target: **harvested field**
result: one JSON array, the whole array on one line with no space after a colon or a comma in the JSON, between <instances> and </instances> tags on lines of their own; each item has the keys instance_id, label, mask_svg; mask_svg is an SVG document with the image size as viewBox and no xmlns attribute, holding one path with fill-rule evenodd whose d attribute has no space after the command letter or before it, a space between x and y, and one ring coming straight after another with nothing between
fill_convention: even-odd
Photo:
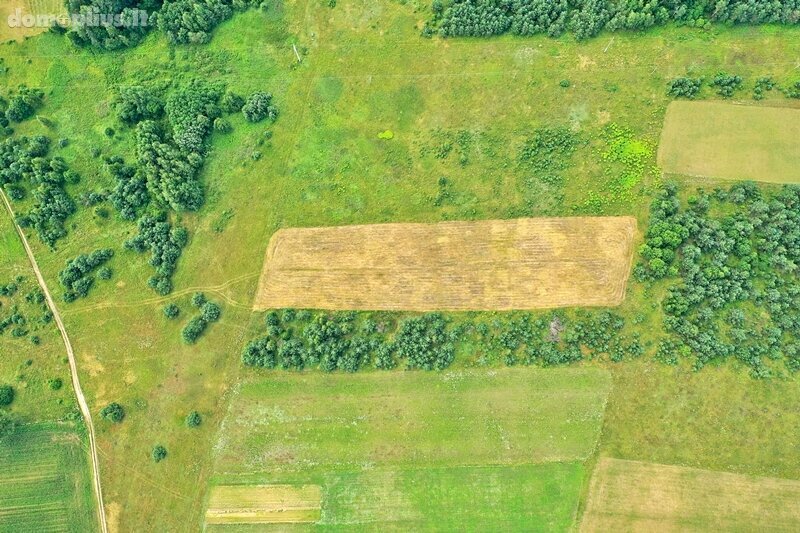
<instances>
[{"instance_id":1,"label":"harvested field","mask_svg":"<svg viewBox=\"0 0 800 533\"><path fill-rule=\"evenodd\" d=\"M49 29L49 24L35 24L24 27L22 17L38 16L63 15L66 11L63 3L59 0L4 0L0 5L0 41L5 41L11 39L21 41L26 37L45 32ZM15 24L15 27L11 27L11 23ZM44 22L50 18L41 20Z\"/></svg>"},{"instance_id":2,"label":"harvested field","mask_svg":"<svg viewBox=\"0 0 800 533\"><path fill-rule=\"evenodd\" d=\"M321 513L321 487L314 485L297 486L285 485L246 485L244 486L217 486L212 488L206 519L206 524L230 524L311 523L319 520Z\"/></svg>"},{"instance_id":3,"label":"harvested field","mask_svg":"<svg viewBox=\"0 0 800 533\"><path fill-rule=\"evenodd\" d=\"M604 458L598 462L593 478L581 528L584 532L605 531L797 531L800 527L800 481L750 476L675 466Z\"/></svg>"},{"instance_id":4,"label":"harvested field","mask_svg":"<svg viewBox=\"0 0 800 533\"><path fill-rule=\"evenodd\" d=\"M800 135L800 109L739 105L728 103L675 101L669 105L665 120L658 152L658 162L664 172L668 173L726 179L743 179L777 183L800 183L800 145L796 142Z\"/></svg>"},{"instance_id":5,"label":"harvested field","mask_svg":"<svg viewBox=\"0 0 800 533\"><path fill-rule=\"evenodd\" d=\"M255 309L286 308L381 310L497 310L619 305L623 300L631 261L636 223L632 217L569 217L427 224L388 224L278 230L270 241L255 305Z\"/></svg>"}]
</instances>

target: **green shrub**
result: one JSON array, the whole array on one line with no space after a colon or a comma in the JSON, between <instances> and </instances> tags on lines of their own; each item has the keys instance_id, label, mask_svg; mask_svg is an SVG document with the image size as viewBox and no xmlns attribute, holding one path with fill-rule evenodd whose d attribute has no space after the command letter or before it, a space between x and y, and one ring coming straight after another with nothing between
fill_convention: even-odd
<instances>
[{"instance_id":1,"label":"green shrub","mask_svg":"<svg viewBox=\"0 0 800 533\"><path fill-rule=\"evenodd\" d=\"M191 428L198 427L202 422L202 418L200 414L196 411L191 411L187 416L185 422L187 426Z\"/></svg>"},{"instance_id":2,"label":"green shrub","mask_svg":"<svg viewBox=\"0 0 800 533\"><path fill-rule=\"evenodd\" d=\"M152 451L152 458L154 462L158 463L165 459L167 455L167 451L165 447L161 445L156 445Z\"/></svg>"},{"instance_id":3,"label":"green shrub","mask_svg":"<svg viewBox=\"0 0 800 533\"><path fill-rule=\"evenodd\" d=\"M5 407L9 405L14 401L15 395L15 391L11 385L3 384L5 385L0 385L0 407Z\"/></svg>"},{"instance_id":4,"label":"green shrub","mask_svg":"<svg viewBox=\"0 0 800 533\"><path fill-rule=\"evenodd\" d=\"M169 319L173 319L179 316L180 312L180 309L175 303L171 303L166 305L163 309L164 316Z\"/></svg>"},{"instance_id":5,"label":"green shrub","mask_svg":"<svg viewBox=\"0 0 800 533\"><path fill-rule=\"evenodd\" d=\"M115 423L121 423L125 416L125 410L120 404L116 402L112 402L102 409L100 412L101 417L105 418L105 419Z\"/></svg>"}]
</instances>

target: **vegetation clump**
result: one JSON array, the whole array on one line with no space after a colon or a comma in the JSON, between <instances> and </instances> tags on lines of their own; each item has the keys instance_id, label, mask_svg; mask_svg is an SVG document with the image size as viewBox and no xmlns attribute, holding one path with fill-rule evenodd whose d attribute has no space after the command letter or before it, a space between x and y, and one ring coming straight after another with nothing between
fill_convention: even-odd
<instances>
[{"instance_id":1,"label":"vegetation clump","mask_svg":"<svg viewBox=\"0 0 800 533\"><path fill-rule=\"evenodd\" d=\"M186 418L185 423L187 427L194 428L200 426L202 422L202 418L198 411L193 411L188 414Z\"/></svg>"},{"instance_id":2,"label":"vegetation clump","mask_svg":"<svg viewBox=\"0 0 800 533\"><path fill-rule=\"evenodd\" d=\"M65 268L59 274L59 281L65 290L64 301L68 303L87 296L89 291L94 283L94 278L91 274L114 256L114 252L110 249L98 249L89 254L82 254L72 259L67 261ZM110 279L112 272L108 269L108 274L98 271L98 276L102 279Z\"/></svg>"},{"instance_id":3,"label":"vegetation clump","mask_svg":"<svg viewBox=\"0 0 800 533\"><path fill-rule=\"evenodd\" d=\"M253 123L258 122L266 118L273 120L277 119L278 112L277 107L272 104L272 95L268 93L259 91L254 93L249 96L241 110L246 120Z\"/></svg>"},{"instance_id":4,"label":"vegetation clump","mask_svg":"<svg viewBox=\"0 0 800 533\"><path fill-rule=\"evenodd\" d=\"M737 90L741 88L743 81L741 77L737 75L732 75L722 72L713 77L711 84L717 88L717 94L725 98L731 98Z\"/></svg>"},{"instance_id":5,"label":"vegetation clump","mask_svg":"<svg viewBox=\"0 0 800 533\"><path fill-rule=\"evenodd\" d=\"M15 396L15 392L12 386L7 384L2 384L4 385L0 385L0 407L6 407L10 405L14 400Z\"/></svg>"},{"instance_id":6,"label":"vegetation clump","mask_svg":"<svg viewBox=\"0 0 800 533\"><path fill-rule=\"evenodd\" d=\"M203 293L198 292L193 295L192 300L192 304L199 309L200 314L192 318L183 329L181 334L184 341L188 344L194 344L205 331L210 324L219 320L221 316L221 308L216 303L208 301L206 297Z\"/></svg>"},{"instance_id":7,"label":"vegetation clump","mask_svg":"<svg viewBox=\"0 0 800 533\"><path fill-rule=\"evenodd\" d=\"M115 423L121 423L125 416L125 410L120 404L116 402L112 402L103 408L100 412L101 417Z\"/></svg>"},{"instance_id":8,"label":"vegetation clump","mask_svg":"<svg viewBox=\"0 0 800 533\"><path fill-rule=\"evenodd\" d=\"M151 455L154 462L158 463L165 459L167 455L167 449L162 445L156 445L153 449Z\"/></svg>"},{"instance_id":9,"label":"vegetation clump","mask_svg":"<svg viewBox=\"0 0 800 533\"><path fill-rule=\"evenodd\" d=\"M702 77L694 78L686 76L673 79L668 84L667 94L672 97L681 98L694 99L699 93L702 87L704 79Z\"/></svg>"}]
</instances>

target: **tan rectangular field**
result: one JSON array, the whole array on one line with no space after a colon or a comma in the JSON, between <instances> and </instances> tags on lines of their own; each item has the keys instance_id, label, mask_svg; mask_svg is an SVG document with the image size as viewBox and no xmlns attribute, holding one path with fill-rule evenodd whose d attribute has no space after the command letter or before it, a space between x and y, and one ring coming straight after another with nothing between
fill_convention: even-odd
<instances>
[{"instance_id":1,"label":"tan rectangular field","mask_svg":"<svg viewBox=\"0 0 800 533\"><path fill-rule=\"evenodd\" d=\"M254 308L290 308L377 310L497 310L550 308L574 306L614 306L622 302L630 269L636 225L633 217L567 217L425 224L404 223L278 230L270 241Z\"/></svg>"},{"instance_id":2,"label":"tan rectangular field","mask_svg":"<svg viewBox=\"0 0 800 533\"><path fill-rule=\"evenodd\" d=\"M312 523L318 521L321 515L321 488L316 485L293 486L289 485L249 485L239 486L213 486L206 515L206 524L263 524Z\"/></svg>"},{"instance_id":3,"label":"tan rectangular field","mask_svg":"<svg viewBox=\"0 0 800 533\"><path fill-rule=\"evenodd\" d=\"M800 109L768 107L717 102L674 101L668 107L658 152L658 162L663 171L667 173L725 179L742 179L778 183L800 183Z\"/></svg>"},{"instance_id":4,"label":"tan rectangular field","mask_svg":"<svg viewBox=\"0 0 800 533\"><path fill-rule=\"evenodd\" d=\"M800 531L800 481L762 477L757 477L683 467L604 458L598 462L592 480L586 509L581 526L581 532L720 531Z\"/></svg>"}]
</instances>

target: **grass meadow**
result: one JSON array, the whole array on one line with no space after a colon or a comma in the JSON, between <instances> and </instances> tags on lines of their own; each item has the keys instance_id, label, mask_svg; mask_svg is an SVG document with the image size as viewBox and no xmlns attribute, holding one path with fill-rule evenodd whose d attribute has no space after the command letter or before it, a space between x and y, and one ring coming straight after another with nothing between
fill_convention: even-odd
<instances>
[{"instance_id":1,"label":"grass meadow","mask_svg":"<svg viewBox=\"0 0 800 533\"><path fill-rule=\"evenodd\" d=\"M134 159L133 134L116 121L110 102L118 86L150 80L186 82L193 77L221 79L237 92L272 91L282 114L274 126L252 125L234 116L230 135L214 134L203 177L209 198L201 212L180 215L191 237L179 262L174 294L162 299L145 286L152 270L146 256L122 250L121 243L136 233L134 224L100 217L83 207L69 222L70 235L52 251L30 236L44 275L58 296L57 276L67 259L103 247L115 248L112 280L98 283L88 298L60 308L74 344L87 400L95 413L112 400L124 405L128 415L120 426L98 420L101 471L110 524L115 531L197 531L203 522L205 488L215 469L217 434L229 405L236 405L237 381L282 380L295 376L241 369L241 348L255 335L264 315L250 312L268 240L278 228L390 222L428 222L570 215L631 215L645 228L650 194L660 178L655 151L667 106L666 81L689 72L710 76L724 69L750 80L769 74L781 82L793 81L800 48L800 29L769 27L695 29L663 28L640 34L606 34L587 42L539 37L460 40L421 39L416 25L428 15L414 3L339 0L333 9L316 0L284 1L242 14L220 26L207 47L173 47L155 33L133 51L97 54L72 48L65 39L49 34L0 47L7 71L0 79L9 88L21 83L45 89L44 123L33 119L16 128L18 133L70 139L66 148L52 148L84 177L70 194L114 186L90 150ZM707 369L696 375L647 361L606 365L614 380L600 444L601 453L709 468L726 462L740 471L797 477L795 447L768 443L763 428L776 421L793 420L795 380L764 385L758 394L747 393L754 384L744 371ZM559 186L538 181L517 164L519 146L537 126L564 124L583 138ZM579 492L585 465L559 463L497 474L548 487L550 476L563 480L536 496L561 505L560 495ZM223 306L222 316L192 348L181 342L180 330L192 312L188 300L199 289ZM656 296L633 284L619 312L629 318L641 315L645 340L662 326ZM431 511L463 503L449 488L462 474L443 466L441 499L430 501ZM4 345L0 369L11 379L30 350L29 345ZM735 444L708 436L721 412L747 427L730 427ZM635 155L636 169L602 156L619 140ZM461 353L454 370L494 359ZM574 514L571 502L552 516L557 530ZM166 321L161 310L170 301L183 309L178 321ZM154 444L164 444L170 455L157 465L149 457ZM194 409L204 417L199 429L186 428L184 418ZM760 105L799 105L773 93ZM687 433L694 421L708 421L702 432ZM398 484L412 487L413 474L401 473ZM55 346L52 371L42 372L42 380L59 369ZM324 406L324 389L307 401ZM520 482L517 503L531 496ZM298 65L291 46L295 42L304 60ZM14 240L0 236L0 245L12 250ZM730 398L740 402L729 412L722 409ZM438 203L443 176L450 186ZM790 438L781 426L776 431L783 444ZM454 147L445 157L436 156L447 143ZM401 493L421 499L414 487ZM255 448L242 450L245 457L259 454ZM108 126L117 130L112 138L103 133ZM377 137L388 129L392 139Z\"/></svg>"}]
</instances>

